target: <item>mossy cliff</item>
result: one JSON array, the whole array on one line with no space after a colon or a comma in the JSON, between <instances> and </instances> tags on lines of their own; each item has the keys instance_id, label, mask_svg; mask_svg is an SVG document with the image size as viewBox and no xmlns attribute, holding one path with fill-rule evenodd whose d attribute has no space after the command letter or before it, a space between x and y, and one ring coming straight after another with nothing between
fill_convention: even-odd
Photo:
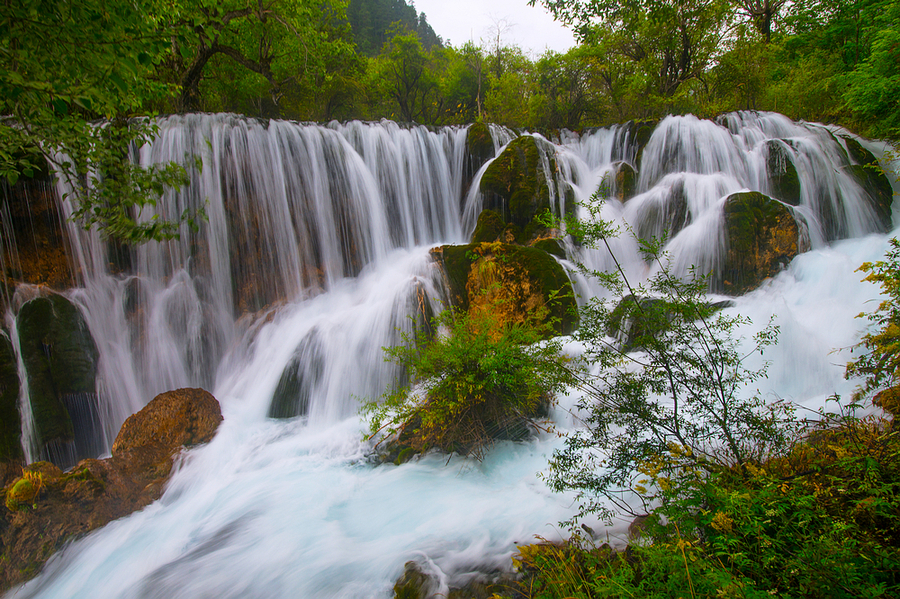
<instances>
[{"instance_id":1,"label":"mossy cliff","mask_svg":"<svg viewBox=\"0 0 900 599\"><path fill-rule=\"evenodd\" d=\"M575 300L571 284L562 266L549 254L541 249L499 242L439 247L432 251L433 257L441 267L448 285L451 304L456 308L470 312L484 309L501 310L501 322L525 322L540 310L546 310L546 317L553 320L553 329L560 334L570 333L576 325Z\"/></svg>"}]
</instances>

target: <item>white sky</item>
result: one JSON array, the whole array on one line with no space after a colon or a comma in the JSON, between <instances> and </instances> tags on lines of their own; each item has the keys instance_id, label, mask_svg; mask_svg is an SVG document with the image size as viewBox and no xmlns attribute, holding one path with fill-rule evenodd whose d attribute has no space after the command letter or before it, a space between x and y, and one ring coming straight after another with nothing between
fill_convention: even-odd
<instances>
[{"instance_id":1,"label":"white sky","mask_svg":"<svg viewBox=\"0 0 900 599\"><path fill-rule=\"evenodd\" d=\"M502 26L501 45L517 45L533 57L542 54L547 49L563 52L576 45L572 33L554 20L538 1L534 7L529 7L526 0L414 0L416 11L425 13L429 24L442 39L457 48L471 40L477 45L489 46L496 35L496 23Z\"/></svg>"}]
</instances>

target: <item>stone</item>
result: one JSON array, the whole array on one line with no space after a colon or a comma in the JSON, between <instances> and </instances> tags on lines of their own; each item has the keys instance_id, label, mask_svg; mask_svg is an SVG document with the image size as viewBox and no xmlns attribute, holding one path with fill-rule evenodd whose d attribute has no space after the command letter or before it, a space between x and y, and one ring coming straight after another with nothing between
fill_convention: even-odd
<instances>
[{"instance_id":1,"label":"stone","mask_svg":"<svg viewBox=\"0 0 900 599\"><path fill-rule=\"evenodd\" d=\"M50 460L65 468L71 467L78 459L97 456L102 450L98 400L96 392L96 383L99 353L85 321L77 307L62 295L51 294L28 301L19 309L16 323L19 335L19 347L27 378L33 418L42 458Z\"/></svg>"},{"instance_id":2,"label":"stone","mask_svg":"<svg viewBox=\"0 0 900 599\"><path fill-rule=\"evenodd\" d=\"M799 206L801 202L801 183L793 160L791 142L784 140L767 140L766 145L766 169L770 187L772 193L772 197L793 206Z\"/></svg>"},{"instance_id":3,"label":"stone","mask_svg":"<svg viewBox=\"0 0 900 599\"><path fill-rule=\"evenodd\" d=\"M176 456L183 448L210 441L222 419L219 404L209 393L200 389L182 389L161 394L139 412L126 420L114 444L112 457L105 459L84 459L65 474L51 462L40 462L24 467L21 480L40 480L39 488L17 481L6 488L7 505L13 504L0 521L0 582L0 592L21 583L35 575L50 556L68 542L117 519L143 508L160 497Z\"/></svg>"},{"instance_id":4,"label":"stone","mask_svg":"<svg viewBox=\"0 0 900 599\"><path fill-rule=\"evenodd\" d=\"M733 194L726 199L724 209L724 224L727 241L727 248L721 272L711 281L714 289L732 295L738 295L757 288L765 279L775 275L787 266L796 255L809 249L808 239L788 206L759 192L743 192Z\"/></svg>"},{"instance_id":5,"label":"stone","mask_svg":"<svg viewBox=\"0 0 900 599\"><path fill-rule=\"evenodd\" d=\"M21 442L21 418L18 407L19 395L19 377L17 360L9 337L4 331L0 331L0 463L19 462L23 457ZM0 484L6 482L0 478Z\"/></svg>"}]
</instances>

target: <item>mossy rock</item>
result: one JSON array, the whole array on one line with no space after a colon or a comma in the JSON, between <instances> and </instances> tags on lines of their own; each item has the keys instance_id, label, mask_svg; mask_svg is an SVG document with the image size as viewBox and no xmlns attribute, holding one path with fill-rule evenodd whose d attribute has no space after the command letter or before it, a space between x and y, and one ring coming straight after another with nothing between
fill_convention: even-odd
<instances>
[{"instance_id":1,"label":"mossy rock","mask_svg":"<svg viewBox=\"0 0 900 599\"><path fill-rule=\"evenodd\" d=\"M801 183L789 148L790 142L783 140L767 140L766 145L766 170L773 197L792 206L799 206L801 202Z\"/></svg>"},{"instance_id":2,"label":"mossy rock","mask_svg":"<svg viewBox=\"0 0 900 599\"><path fill-rule=\"evenodd\" d=\"M609 196L614 197L623 203L636 195L637 183L637 173L633 167L629 163L622 161L614 163L613 168L604 178L603 184L606 186Z\"/></svg>"},{"instance_id":3,"label":"mossy rock","mask_svg":"<svg viewBox=\"0 0 900 599\"><path fill-rule=\"evenodd\" d=\"M643 152L652 135L659 123L659 120L634 120L626 124L629 130L630 141L635 150L635 164L640 170L641 161Z\"/></svg>"},{"instance_id":4,"label":"mossy rock","mask_svg":"<svg viewBox=\"0 0 900 599\"><path fill-rule=\"evenodd\" d=\"M23 458L21 443L21 418L18 406L20 385L17 360L9 337L4 331L0 331L0 462L17 461Z\"/></svg>"},{"instance_id":5,"label":"mossy rock","mask_svg":"<svg viewBox=\"0 0 900 599\"><path fill-rule=\"evenodd\" d=\"M561 259L565 259L567 258L565 249L562 243L558 238L552 237L535 239L530 245L530 246L548 253Z\"/></svg>"},{"instance_id":6,"label":"mossy rock","mask_svg":"<svg viewBox=\"0 0 900 599\"><path fill-rule=\"evenodd\" d=\"M497 242L456 246L443 246L433 251L433 255L441 266L448 286L451 304L461 310L481 309L501 299L505 310L504 319L521 322L528 318L537 310L547 309L547 318L553 319L553 329L559 334L566 334L574 330L577 321L575 299L571 284L562 266L548 253L536 247L527 247Z\"/></svg>"},{"instance_id":7,"label":"mossy rock","mask_svg":"<svg viewBox=\"0 0 900 599\"><path fill-rule=\"evenodd\" d=\"M476 123L471 125L467 131L466 140L463 179L463 199L465 196L475 175L484 164L494 156L495 149L490 127L484 123Z\"/></svg>"},{"instance_id":8,"label":"mossy rock","mask_svg":"<svg viewBox=\"0 0 900 599\"><path fill-rule=\"evenodd\" d=\"M283 371L275 390L268 413L269 418L291 418L307 414L311 395L321 378L324 367L323 357L318 350L319 342L319 331L315 328L301 341L288 364Z\"/></svg>"},{"instance_id":9,"label":"mossy rock","mask_svg":"<svg viewBox=\"0 0 900 599\"><path fill-rule=\"evenodd\" d=\"M530 136L521 136L507 145L501 153L490 165L482 176L480 188L484 198L483 208L498 212L505 222L514 224L523 229L531 225L535 217L551 209L550 200L550 190L541 165L542 154L546 151L539 147L537 138ZM549 157L551 164L551 172L555 172L555 158ZM566 202L567 211L574 211L574 203Z\"/></svg>"},{"instance_id":10,"label":"mossy rock","mask_svg":"<svg viewBox=\"0 0 900 599\"><path fill-rule=\"evenodd\" d=\"M85 322L77 307L64 297L54 294L47 297L36 298L24 304L17 315L20 349L27 375L30 400L39 444L43 454L66 453L65 447L74 443L74 456L57 455L53 458L71 462L58 464L62 467L70 467L80 457L95 457L102 434L96 401L96 382L99 352ZM76 431L73 419L79 425Z\"/></svg>"},{"instance_id":11,"label":"mossy rock","mask_svg":"<svg viewBox=\"0 0 900 599\"><path fill-rule=\"evenodd\" d=\"M500 239L507 225L499 213L494 210L487 209L481 211L474 231L471 238L471 243L493 242Z\"/></svg>"},{"instance_id":12,"label":"mossy rock","mask_svg":"<svg viewBox=\"0 0 900 599\"><path fill-rule=\"evenodd\" d=\"M683 229L691 223L691 217L685 192L683 179L679 181L670 188L668 196L662 202L653 204L645 204L641 212L639 221L635 224L635 230L639 239L649 239L666 237L671 238L678 234Z\"/></svg>"},{"instance_id":13,"label":"mossy rock","mask_svg":"<svg viewBox=\"0 0 900 599\"><path fill-rule=\"evenodd\" d=\"M424 572L416 562L410 561L404 565L404 572L396 582L393 588L395 599L429 599L437 586L432 578Z\"/></svg>"},{"instance_id":14,"label":"mossy rock","mask_svg":"<svg viewBox=\"0 0 900 599\"><path fill-rule=\"evenodd\" d=\"M666 330L676 313L665 299L646 297L636 298L632 295L626 295L616 306L610 314L606 326L606 335L618 339L620 351L627 352L644 347L648 341ZM706 317L734 304L729 300L700 304L698 316Z\"/></svg>"},{"instance_id":15,"label":"mossy rock","mask_svg":"<svg viewBox=\"0 0 900 599\"><path fill-rule=\"evenodd\" d=\"M718 279L713 281L714 287L732 295L738 295L756 288L766 279L775 275L787 266L796 255L808 249L808 241L789 207L759 192L734 193L726 199L724 210L724 224L728 245L722 270Z\"/></svg>"},{"instance_id":16,"label":"mossy rock","mask_svg":"<svg viewBox=\"0 0 900 599\"><path fill-rule=\"evenodd\" d=\"M40 491L39 486L35 484L27 478L18 478L10 487L7 491L5 497L5 506L11 511L17 511L28 508L36 503L37 495Z\"/></svg>"}]
</instances>

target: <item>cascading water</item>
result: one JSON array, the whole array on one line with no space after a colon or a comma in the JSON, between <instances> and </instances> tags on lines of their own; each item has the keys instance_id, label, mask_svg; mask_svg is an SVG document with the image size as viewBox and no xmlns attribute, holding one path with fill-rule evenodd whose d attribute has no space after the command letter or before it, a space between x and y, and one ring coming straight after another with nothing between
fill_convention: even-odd
<instances>
[{"instance_id":1,"label":"cascading water","mask_svg":"<svg viewBox=\"0 0 900 599\"><path fill-rule=\"evenodd\" d=\"M207 386L221 402L225 419L212 443L186 453L161 501L86 537L55 556L38 578L9 594L16 597L387 597L406 560L415 559L439 579L442 592L476 568L508 568L514 544L564 535L555 525L573 512L571 498L550 493L537 475L560 440L551 434L523 444L499 443L481 463L433 455L399 466L369 464L357 409L361 400L378 396L399 374L384 362L381 347L398 342L398 329L442 306L443 285L427 250L437 243L465 243L480 209L477 191L463 200L465 129L402 128L392 123L317 126L274 121L264 123L227 115L193 115L162 120L160 138L140 153L145 163L201 156L204 166L188 189L165 197L162 215L205 204L209 223L178 241L113 252L94 235L70 228L83 281L71 294L82 310L100 349L101 413L108 443L123 420L160 391L185 386ZM782 332L778 345L765 356L773 363L764 392L815 408L829 395L851 391L842 371L863 324L852 317L874 307L875 288L859 281L858 264L881 257L887 244L860 184L839 168L849 162L841 138L822 126L795 124L777 115L736 114L718 123L674 116L661 122L642 150L624 126L540 144L553 155L558 173L550 172L558 201L585 200L606 181L603 215L647 235L661 234L676 194L686 199L681 226L667 244L676 269L716 267L722 251L721 206L726 195L749 188L777 196L765 169L773 143L787 151L801 182L796 212L805 219L812 248L758 290L735 299L729 310L752 317L747 333L774 317ZM624 236L611 242L617 258L638 282L650 273L631 238ZM610 175L624 162L640 169L635 197L621 203ZM578 425L568 412L575 400L565 396L552 416L562 432ZM598 251L577 256L595 268L611 268L611 255ZM582 295L599 292L584 280L576 282Z\"/></svg>"}]
</instances>

